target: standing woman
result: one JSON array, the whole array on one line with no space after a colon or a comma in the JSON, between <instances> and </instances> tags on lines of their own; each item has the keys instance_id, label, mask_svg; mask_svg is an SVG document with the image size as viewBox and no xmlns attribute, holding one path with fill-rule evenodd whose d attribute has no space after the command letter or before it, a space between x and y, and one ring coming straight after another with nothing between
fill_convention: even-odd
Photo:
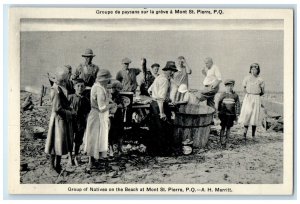
<instances>
[{"instance_id":1,"label":"standing woman","mask_svg":"<svg viewBox=\"0 0 300 204\"><path fill-rule=\"evenodd\" d=\"M255 136L256 128L259 122L259 117L261 105L261 100L260 96L264 95L265 84L262 78L259 76L260 72L260 67L258 63L254 63L250 65L250 72L249 70L250 75L247 76L243 81L244 92L246 93L243 102L241 112L241 114L239 118L239 123L243 124L244 126L244 138L246 143L246 137L249 125L250 126L252 126L252 136L255 140Z\"/></svg>"},{"instance_id":2,"label":"standing woman","mask_svg":"<svg viewBox=\"0 0 300 204\"><path fill-rule=\"evenodd\" d=\"M115 104L109 104L110 96L107 89L107 85L111 79L111 75L109 71L101 68L97 74L96 81L92 87L90 99L91 103L91 110L88 117L87 122L85 137L85 151L89 157L89 162L86 170L89 172L92 166L92 157L95 159L103 158L107 158L108 144L108 137L110 125L109 115L109 111Z\"/></svg>"},{"instance_id":3,"label":"standing woman","mask_svg":"<svg viewBox=\"0 0 300 204\"><path fill-rule=\"evenodd\" d=\"M52 110L50 119L49 126L45 148L45 153L50 154L51 156L51 162L50 169L60 173L61 169L61 156L67 154L69 155L68 160L69 158L68 164L72 166L72 155L71 155L73 144L72 116L74 113L70 107L70 104L67 98L68 93L67 92L66 84L68 79L68 71L67 67L63 66L57 68L57 71L55 75L55 79L53 84L51 88L50 94L52 106Z\"/></svg>"}]
</instances>

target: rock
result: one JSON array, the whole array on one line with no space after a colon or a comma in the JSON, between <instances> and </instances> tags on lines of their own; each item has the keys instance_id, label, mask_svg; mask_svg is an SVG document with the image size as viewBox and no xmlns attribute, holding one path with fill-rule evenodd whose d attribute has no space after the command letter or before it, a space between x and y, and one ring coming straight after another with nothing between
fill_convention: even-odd
<instances>
[{"instance_id":1,"label":"rock","mask_svg":"<svg viewBox=\"0 0 300 204\"><path fill-rule=\"evenodd\" d=\"M28 164L26 163L21 163L20 167L20 171L28 171Z\"/></svg>"},{"instance_id":2,"label":"rock","mask_svg":"<svg viewBox=\"0 0 300 204\"><path fill-rule=\"evenodd\" d=\"M202 149L201 149L196 153L198 154L202 154L206 152L208 150Z\"/></svg>"},{"instance_id":3,"label":"rock","mask_svg":"<svg viewBox=\"0 0 300 204\"><path fill-rule=\"evenodd\" d=\"M212 171L209 170L205 170L205 172L210 173Z\"/></svg>"},{"instance_id":4,"label":"rock","mask_svg":"<svg viewBox=\"0 0 300 204\"><path fill-rule=\"evenodd\" d=\"M173 165L169 167L169 169L174 171L177 170L178 170L179 166L180 165Z\"/></svg>"},{"instance_id":5,"label":"rock","mask_svg":"<svg viewBox=\"0 0 300 204\"><path fill-rule=\"evenodd\" d=\"M115 171L119 171L120 169L120 167L116 165L113 165L112 164L111 169ZM125 167L130 166L130 164L125 164Z\"/></svg>"},{"instance_id":6,"label":"rock","mask_svg":"<svg viewBox=\"0 0 300 204\"><path fill-rule=\"evenodd\" d=\"M105 183L106 181L107 180L102 177L96 177L94 181L96 183ZM112 176L111 174L110 178ZM114 173L113 171L112 173Z\"/></svg>"},{"instance_id":7,"label":"rock","mask_svg":"<svg viewBox=\"0 0 300 204\"><path fill-rule=\"evenodd\" d=\"M221 154L219 154L213 157L216 159L223 158L223 155Z\"/></svg>"},{"instance_id":8,"label":"rock","mask_svg":"<svg viewBox=\"0 0 300 204\"><path fill-rule=\"evenodd\" d=\"M155 164L151 167L156 168L160 168L161 166Z\"/></svg>"},{"instance_id":9,"label":"rock","mask_svg":"<svg viewBox=\"0 0 300 204\"><path fill-rule=\"evenodd\" d=\"M75 168L76 170L75 166L67 166L65 170L67 170L65 171L71 173L75 172Z\"/></svg>"}]
</instances>

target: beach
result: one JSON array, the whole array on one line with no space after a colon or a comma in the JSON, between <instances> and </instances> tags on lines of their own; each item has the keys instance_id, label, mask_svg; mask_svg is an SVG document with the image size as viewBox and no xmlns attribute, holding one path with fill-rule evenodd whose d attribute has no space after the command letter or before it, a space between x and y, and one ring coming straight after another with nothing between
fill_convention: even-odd
<instances>
[{"instance_id":1,"label":"beach","mask_svg":"<svg viewBox=\"0 0 300 204\"><path fill-rule=\"evenodd\" d=\"M218 132L221 126L213 126L210 135L208 143L205 148L195 149L193 153L189 155L172 156L168 157L149 156L146 152L133 151L129 150L120 156L109 159L107 163L101 162L97 162L97 168L92 169L90 174L86 173L85 169L89 158L81 152L82 163L77 167L75 166L67 167L67 160L64 155L62 161L63 171L58 175L53 175L49 170L50 161L49 156L44 153L45 142L50 114L50 108L43 108L39 107L38 95L33 94L32 99L34 106L33 110L29 110L21 113L21 117L20 156L21 163L20 180L21 184L92 184L96 183L113 184L181 184L185 183L194 184L279 184L283 183L283 132L269 132L264 130L262 126L258 127L256 141L252 140L251 135L251 130L248 134L248 142L244 145L243 136L243 128L239 123L232 128L232 133L226 148L220 148ZM39 126L46 130L40 138L34 138L30 131L32 126ZM282 103L283 98L281 94L267 93L265 97ZM21 92L21 105L29 93L27 92ZM44 106L50 105L49 97L44 97Z\"/></svg>"}]
</instances>

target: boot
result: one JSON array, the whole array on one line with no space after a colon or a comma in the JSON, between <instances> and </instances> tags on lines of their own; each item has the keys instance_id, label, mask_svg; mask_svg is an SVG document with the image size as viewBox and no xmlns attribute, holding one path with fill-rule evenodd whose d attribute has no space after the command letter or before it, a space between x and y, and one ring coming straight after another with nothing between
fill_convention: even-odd
<instances>
[{"instance_id":1,"label":"boot","mask_svg":"<svg viewBox=\"0 0 300 204\"><path fill-rule=\"evenodd\" d=\"M227 128L226 133L226 137L225 146L226 146L229 140L230 134L230 128Z\"/></svg>"},{"instance_id":2,"label":"boot","mask_svg":"<svg viewBox=\"0 0 300 204\"><path fill-rule=\"evenodd\" d=\"M56 172L60 174L62 169L61 164L61 156L56 156L56 160L55 164L56 162L55 168Z\"/></svg>"},{"instance_id":3,"label":"boot","mask_svg":"<svg viewBox=\"0 0 300 204\"><path fill-rule=\"evenodd\" d=\"M220 143L222 147L224 143L223 139L224 141L224 137L225 129L222 128L220 132Z\"/></svg>"},{"instance_id":4,"label":"boot","mask_svg":"<svg viewBox=\"0 0 300 204\"><path fill-rule=\"evenodd\" d=\"M252 137L253 141L256 141L255 136L256 130L256 126L252 126Z\"/></svg>"},{"instance_id":5,"label":"boot","mask_svg":"<svg viewBox=\"0 0 300 204\"><path fill-rule=\"evenodd\" d=\"M244 142L246 146L247 140L246 135L247 137L248 126L244 126Z\"/></svg>"}]
</instances>

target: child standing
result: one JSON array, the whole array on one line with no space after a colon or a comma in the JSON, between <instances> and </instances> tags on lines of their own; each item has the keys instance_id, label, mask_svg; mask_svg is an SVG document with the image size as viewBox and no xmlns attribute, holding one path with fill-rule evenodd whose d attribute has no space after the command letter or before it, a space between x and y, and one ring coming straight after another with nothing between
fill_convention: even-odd
<instances>
[{"instance_id":1,"label":"child standing","mask_svg":"<svg viewBox=\"0 0 300 204\"><path fill-rule=\"evenodd\" d=\"M84 90L85 92L85 87L84 80L82 79L75 79L77 80L73 80L75 90L75 94L69 95L69 97L68 98L71 104L71 107L76 113L73 118L74 143L75 148L74 149L74 161L76 166L80 165L79 164L80 159L78 155L79 153L80 146L81 146L83 142L83 138L86 127L87 117L90 110L90 103L89 99L85 96L83 94Z\"/></svg>"},{"instance_id":2,"label":"child standing","mask_svg":"<svg viewBox=\"0 0 300 204\"><path fill-rule=\"evenodd\" d=\"M246 137L249 125L250 126L252 126L252 136L255 140L255 136L256 128L259 122L259 117L261 106L261 100L260 96L264 95L265 84L262 78L259 76L260 72L260 67L258 63L254 63L250 65L250 69L249 73L250 73L243 81L244 92L246 93L244 98L242 107L241 111L241 115L238 122L244 125L244 134L245 144L246 142Z\"/></svg>"},{"instance_id":3,"label":"child standing","mask_svg":"<svg viewBox=\"0 0 300 204\"><path fill-rule=\"evenodd\" d=\"M66 84L68 77L68 71L67 67L57 67L57 72L55 77L55 81L51 89L50 94L52 105L52 110L49 124L49 128L44 152L51 155L51 161L50 170L54 172L60 173L61 169L61 156L67 154L69 155L69 159L68 163L72 163L72 155L73 137L72 116L74 113L70 107L70 104L67 98L67 93Z\"/></svg>"},{"instance_id":4,"label":"child standing","mask_svg":"<svg viewBox=\"0 0 300 204\"><path fill-rule=\"evenodd\" d=\"M237 119L240 113L240 103L238 95L233 91L233 89L235 82L234 80L226 80L224 83L226 90L225 92L221 94L219 100L217 108L219 115L218 113L219 118L221 121L220 142L223 147L226 146L227 141L230 136L230 129L233 125L234 121L237 121ZM226 138L224 135L226 130Z\"/></svg>"},{"instance_id":5,"label":"child standing","mask_svg":"<svg viewBox=\"0 0 300 204\"><path fill-rule=\"evenodd\" d=\"M111 127L109 133L110 156L113 156L114 150L114 144L118 144L118 149L117 149L119 153L121 152L122 138L124 131L124 127L123 122L124 118L123 109L123 101L119 91L121 91L123 87L121 83L117 80L112 82L111 89L112 89L111 93L112 97L112 101L117 105L117 108L114 114L110 117Z\"/></svg>"}]
</instances>

